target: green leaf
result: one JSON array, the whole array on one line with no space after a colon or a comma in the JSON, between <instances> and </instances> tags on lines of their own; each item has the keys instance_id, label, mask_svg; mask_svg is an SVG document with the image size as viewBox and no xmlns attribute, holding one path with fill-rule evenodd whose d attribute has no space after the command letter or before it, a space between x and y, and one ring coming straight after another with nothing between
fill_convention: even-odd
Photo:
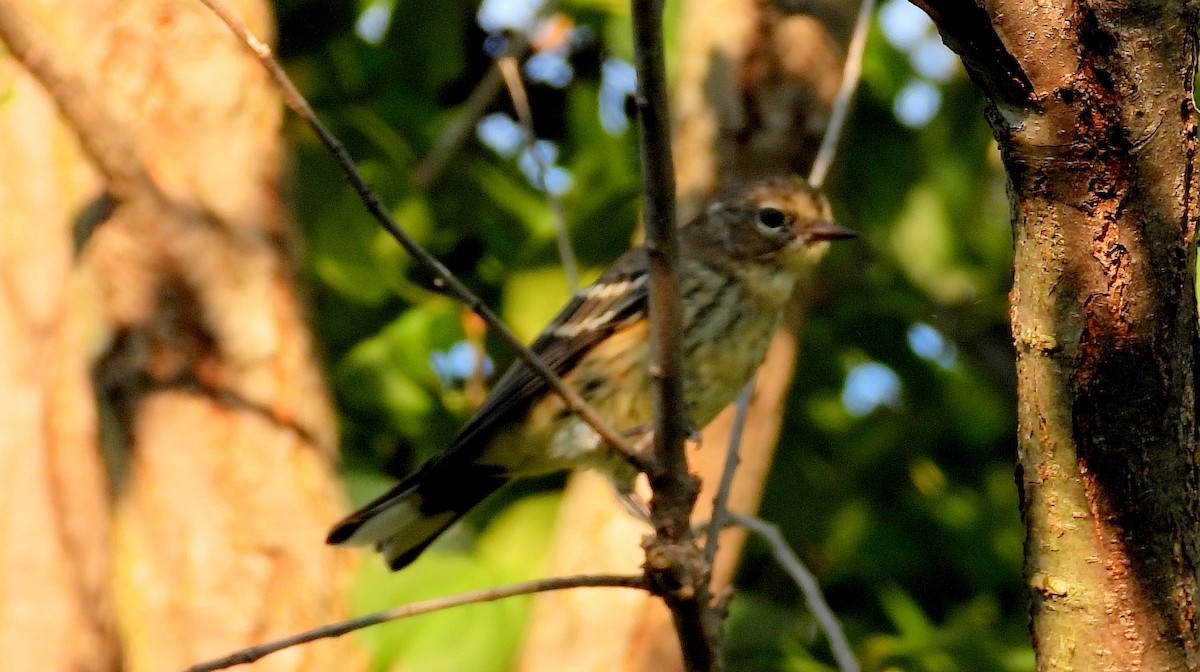
<instances>
[{"instance_id":1,"label":"green leaf","mask_svg":"<svg viewBox=\"0 0 1200 672\"><path fill-rule=\"evenodd\" d=\"M880 602L892 623L904 636L911 639L926 640L934 634L934 628L925 615L920 606L909 594L898 586L893 585L884 587L879 593Z\"/></svg>"},{"instance_id":2,"label":"green leaf","mask_svg":"<svg viewBox=\"0 0 1200 672\"><path fill-rule=\"evenodd\" d=\"M524 235L534 239L532 245L552 241L555 235L553 216L546 196L533 190L524 177L517 172L515 166L509 170L481 162L475 162L470 171L472 177L483 192L480 196L509 215L522 225ZM490 236L493 232L481 231L481 235ZM528 245L531 241L520 241ZM496 246L488 245L494 251ZM511 232L499 232L508 233L511 240Z\"/></svg>"},{"instance_id":3,"label":"green leaf","mask_svg":"<svg viewBox=\"0 0 1200 672\"><path fill-rule=\"evenodd\" d=\"M376 556L364 559L351 595L356 613L367 613L414 601L530 579L541 575L560 497L556 495L539 495L520 499L501 513L479 538L475 549L468 553L450 551L440 539L413 564L399 572L390 574ZM382 625L363 633L377 665L394 669L448 672L501 672L508 669L522 635L530 604L530 596L519 596L486 603L467 605Z\"/></svg>"}]
</instances>

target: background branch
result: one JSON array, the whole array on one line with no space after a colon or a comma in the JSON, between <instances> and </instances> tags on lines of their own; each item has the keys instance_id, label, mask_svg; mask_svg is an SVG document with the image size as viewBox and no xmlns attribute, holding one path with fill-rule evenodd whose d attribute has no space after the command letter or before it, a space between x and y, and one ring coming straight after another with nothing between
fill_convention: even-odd
<instances>
[{"instance_id":1,"label":"background branch","mask_svg":"<svg viewBox=\"0 0 1200 672\"><path fill-rule=\"evenodd\" d=\"M782 8L776 3L757 0L690 0L683 11L679 31L688 38L678 43L678 83L673 95L673 154L688 159L675 165L681 221L696 215L722 186L783 174L806 173L811 166L836 97L846 50L859 2L842 0ZM683 668L672 615L651 596L613 596L585 604L564 593L536 597L533 618L518 668L525 672L551 672L585 659L590 667L630 672L664 672ZM556 573L572 573L599 566L616 573L634 568L639 558L628 550L645 531L614 505L607 484L591 473L572 474L561 511L552 558ZM742 463L734 478L728 502L736 511L756 510L777 441L796 358L796 333L807 303L815 294L807 284L794 302L757 378L740 454ZM732 407L704 429L702 445L688 451L689 468L703 479L703 490L693 514L697 520L708 520L721 476L735 412ZM732 579L746 530L733 526L721 532L710 592L723 592ZM621 624L621 630L603 641L585 637L588 625L600 619ZM603 540L603 553L595 549L597 539Z\"/></svg>"},{"instance_id":2,"label":"background branch","mask_svg":"<svg viewBox=\"0 0 1200 672\"><path fill-rule=\"evenodd\" d=\"M843 68L837 95L833 103L829 121L814 159L807 180L812 187L821 188L837 153L838 142L844 128L860 77L867 38L875 7L875 0L861 0ZM735 405L735 414L730 431L728 448L706 537L705 554L707 562L711 565L715 559L719 541L719 532L724 526L728 513L728 502L738 462L743 430L749 411L755 381L752 379L740 393Z\"/></svg>"},{"instance_id":3,"label":"background branch","mask_svg":"<svg viewBox=\"0 0 1200 672\"><path fill-rule=\"evenodd\" d=\"M109 190L121 202L159 195L157 188L141 160L134 140L124 127L113 118L108 107L97 103L98 99L90 84L57 61L54 54L46 46L55 43L21 14L15 2L0 2L0 39L8 49L51 95L53 102L74 130L81 145L99 172L103 175Z\"/></svg>"},{"instance_id":4,"label":"background branch","mask_svg":"<svg viewBox=\"0 0 1200 672\"><path fill-rule=\"evenodd\" d=\"M774 556L800 589L811 612L826 634L830 647L841 672L858 672L859 667L836 617L826 601L816 579L787 544L777 526L773 525L753 516L732 512L727 515L732 522L758 534L768 543Z\"/></svg>"},{"instance_id":5,"label":"background branch","mask_svg":"<svg viewBox=\"0 0 1200 672\"><path fill-rule=\"evenodd\" d=\"M838 146L860 78L867 39L875 7L875 0L862 0L856 17L854 30L848 47L838 91L822 140L808 174L807 181L815 188L822 188L837 152Z\"/></svg>"},{"instance_id":6,"label":"background branch","mask_svg":"<svg viewBox=\"0 0 1200 672\"><path fill-rule=\"evenodd\" d=\"M453 119L445 128L409 176L419 189L429 189L441 176L449 162L458 152L474 130L477 122L504 86L504 79L501 73L498 59L474 88ZM508 46L501 58L521 59L529 50L529 42L523 34L507 35Z\"/></svg>"},{"instance_id":7,"label":"background branch","mask_svg":"<svg viewBox=\"0 0 1200 672\"><path fill-rule=\"evenodd\" d=\"M497 60L496 65L502 75L517 114L520 123L524 130L524 143L536 167L538 186L546 195L551 210L559 253L570 290L575 293L579 287L578 266L568 232L564 207L561 198L550 190L547 182L548 166L545 158L537 147L537 140L532 111L526 89L523 82L518 61L513 57L506 55Z\"/></svg>"},{"instance_id":8,"label":"background branch","mask_svg":"<svg viewBox=\"0 0 1200 672\"><path fill-rule=\"evenodd\" d=\"M0 38L5 42L3 163L29 177L0 179L4 287L0 301L0 388L27 401L5 415L0 443L24 447L0 468L4 491L17 495L0 522L5 539L29 536L12 522L25 519L65 552L34 544L36 565L75 585L66 600L13 552L0 553L0 644L7 663L26 670L22 648L42 648L41 669L115 670L176 669L193 660L192 650L232 650L252 641L252 632L290 632L342 617L347 564L313 540L342 504L331 466L336 432L290 255L296 237L280 188L283 155L279 99L259 70L197 5L129 0L97 7L81 0L44 4L6 0L0 4ZM320 669L336 658L348 672L359 669L346 642L327 642L275 667L292 672ZM77 400L55 384L55 395L39 399L25 373L28 366L51 378L77 371ZM73 623L70 636L59 642L57 624L76 598L111 622ZM267 2L241 0L260 30L270 31ZM38 585L43 593L31 612L10 580ZM30 441L19 432L21 422L33 423L50 442ZM12 206L35 201L47 193L55 204L18 213ZM87 649L76 664L58 664L59 650ZM89 218L85 198L115 206ZM53 510L40 510L37 491L52 492ZM36 282L36 293L21 295L22 274ZM104 535L97 554L80 543ZM42 474L13 468L42 461ZM11 337L27 334L37 340L32 348ZM97 494L86 514L75 505ZM13 490L13 474L30 483ZM53 329L60 315L71 331Z\"/></svg>"}]
</instances>

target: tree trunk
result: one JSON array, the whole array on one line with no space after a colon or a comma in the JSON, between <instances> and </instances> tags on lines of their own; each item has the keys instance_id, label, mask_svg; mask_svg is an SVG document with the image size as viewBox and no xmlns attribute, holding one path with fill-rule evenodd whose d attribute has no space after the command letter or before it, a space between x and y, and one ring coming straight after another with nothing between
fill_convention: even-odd
<instances>
[{"instance_id":1,"label":"tree trunk","mask_svg":"<svg viewBox=\"0 0 1200 672\"><path fill-rule=\"evenodd\" d=\"M21 329L34 335L43 323L52 329L37 347L3 351L4 363L53 383L65 379L64 392L43 396L41 432L54 440L80 443L72 452L45 441L24 445L15 468L6 449L5 478L28 480L29 499L3 507L7 540L27 509L57 534L37 533L42 573L66 574L75 593L114 591L75 619L88 622L63 635L40 624L62 621L55 595L44 594L40 612L19 630L0 629L15 641L52 642L41 655L94 630L99 641L86 664L32 664L19 667L43 669L118 669L106 651L120 651L121 670L171 670L340 617L347 564L322 544L324 529L342 508L331 466L336 440L332 411L319 372L293 272L294 233L279 196L283 154L279 98L259 66L202 5L159 0L114 0L103 3L10 3L5 13L30 25L32 49L18 49L5 31L12 53L41 81L117 197L115 204L99 198L88 213L67 189L51 208L31 201L21 212L3 215L7 227L26 236L5 253L27 261L47 245L55 281L35 288L41 313ZM287 670L360 669L346 641L330 641L263 659L257 669ZM58 168L70 176L87 171L77 152L57 149L62 164L2 162L47 182L34 171ZM78 266L86 293L74 301L62 291L72 255L68 228L77 224ZM273 33L267 3L245 0L234 7L260 36ZM136 167L151 176L143 195L116 188L112 175L118 163ZM93 404L98 397L109 473L107 502L97 461ZM76 326L58 327L51 319L64 314L90 318L86 348ZM5 135L48 144L53 135L17 125ZM94 355L94 394L79 380L89 349ZM70 86L43 76L46 62L76 78ZM6 543L2 579L20 569ZM21 314L22 304L4 295L0 315ZM133 149L123 156L98 139L101 134ZM115 634L104 606L115 603ZM18 94L41 96L27 85Z\"/></svg>"},{"instance_id":2,"label":"tree trunk","mask_svg":"<svg viewBox=\"0 0 1200 672\"><path fill-rule=\"evenodd\" d=\"M813 160L837 92L857 1L843 0L816 4L793 13L771 0L689 0L684 10L678 84L674 99L674 147L681 222L695 215L722 185L774 175L806 173ZM538 595L518 668L524 672L567 669L671 672L682 669L679 644L670 614L657 598L622 591L600 596L563 592ZM649 530L615 505L611 490L596 474L573 474L563 502L549 573L637 572L644 557L639 541ZM757 379L741 448L741 462L731 493L730 509L748 513L757 511L775 448L796 357L796 329L804 310L797 304L775 339ZM700 449L688 449L690 469L702 479L702 489L693 519L708 520L725 458L733 410L728 408L704 431ZM730 585L746 534L733 528L724 531L711 585L717 596ZM605 623L606 637L596 637L594 623Z\"/></svg>"},{"instance_id":3,"label":"tree trunk","mask_svg":"<svg viewBox=\"0 0 1200 672\"><path fill-rule=\"evenodd\" d=\"M989 99L986 114L999 143L1011 186L1015 257L1011 320L1018 353L1019 401L1019 482L1027 531L1026 574L1032 595L1032 632L1039 670L1200 670L1196 620L1197 574L1200 556L1194 375L1197 337L1194 248L1197 219L1195 73L1197 14L1194 1L1150 0L1132 4L1086 1L988 0L980 6L960 0L921 2Z\"/></svg>"},{"instance_id":4,"label":"tree trunk","mask_svg":"<svg viewBox=\"0 0 1200 672\"><path fill-rule=\"evenodd\" d=\"M0 397L0 580L0 648L7 669L59 672L114 672L119 668L109 583L107 479L97 446L97 422L88 367L87 307L77 302L71 222L98 187L70 134L56 119L53 105L11 57L0 57L0 144Z\"/></svg>"}]
</instances>

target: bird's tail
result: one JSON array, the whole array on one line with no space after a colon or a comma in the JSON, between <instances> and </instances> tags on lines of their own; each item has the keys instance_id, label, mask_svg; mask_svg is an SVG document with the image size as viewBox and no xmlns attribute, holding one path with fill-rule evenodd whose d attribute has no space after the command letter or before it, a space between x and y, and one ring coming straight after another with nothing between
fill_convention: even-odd
<instances>
[{"instance_id":1,"label":"bird's tail","mask_svg":"<svg viewBox=\"0 0 1200 672\"><path fill-rule=\"evenodd\" d=\"M503 470L492 465L476 464L451 466L434 461L424 464L415 474L336 524L327 537L328 544L373 545L381 552L392 570L399 570L412 562L449 526L510 480Z\"/></svg>"}]
</instances>

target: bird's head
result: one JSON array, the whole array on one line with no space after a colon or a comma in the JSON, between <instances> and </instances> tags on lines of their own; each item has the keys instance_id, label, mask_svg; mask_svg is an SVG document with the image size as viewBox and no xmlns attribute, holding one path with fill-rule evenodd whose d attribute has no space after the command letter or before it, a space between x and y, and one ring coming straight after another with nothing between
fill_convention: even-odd
<instances>
[{"instance_id":1,"label":"bird's head","mask_svg":"<svg viewBox=\"0 0 1200 672\"><path fill-rule=\"evenodd\" d=\"M688 228L693 230L683 236L685 242L709 248L707 255L702 249L696 249L703 256L719 253L734 262L752 262L797 267L824 251L828 241L856 237L857 232L837 224L833 221L828 201L821 193L799 178L790 177L770 179L727 191L710 205Z\"/></svg>"}]
</instances>

